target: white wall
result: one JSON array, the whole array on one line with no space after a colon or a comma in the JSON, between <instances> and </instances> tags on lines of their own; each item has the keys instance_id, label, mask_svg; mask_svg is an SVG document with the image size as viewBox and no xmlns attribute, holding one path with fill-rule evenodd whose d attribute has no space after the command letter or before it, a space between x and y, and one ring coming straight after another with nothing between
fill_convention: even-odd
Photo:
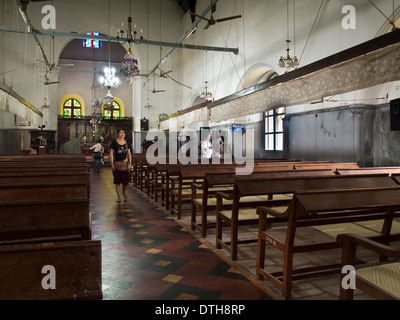
<instances>
[{"instance_id":1,"label":"white wall","mask_svg":"<svg viewBox=\"0 0 400 320\"><path fill-rule=\"evenodd\" d=\"M143 86L145 77L137 77L134 87L136 91L140 88L141 92L129 93L126 86L116 90L115 95L124 97L130 106L125 115L137 117L140 107L140 117L163 113L170 114L190 107L191 102L204 90L204 81L208 79L209 87L217 100L235 92L241 78L252 65L262 63L270 66L280 74L285 71L277 67L277 61L286 51L286 0L219 0L213 17L218 18L241 14L241 19L220 23L204 30L205 21L201 21L195 34L183 42L189 44L239 48L239 54L194 50L175 49L162 66L163 71L173 70L171 77L193 88L188 89L168 79L156 77L155 89L167 89L165 93L148 93ZM321 1L309 0L296 0L295 18L296 26L296 53L301 60L300 67L366 41L374 37L386 20L367 0L346 0L324 1L306 47L306 42L320 6ZM47 113L48 128L55 129L60 100L64 93L74 91L84 91L87 96L92 82L92 76L80 74L79 79L66 88L55 85L47 87L43 85L44 68L35 60L42 59L31 35L6 32L0 32L0 74L15 69L17 71L1 74L3 81L36 107L41 107L44 96L49 95L51 106ZM111 0L110 27L108 23L108 0L89 1L71 0L67 1L53 0L57 15L56 32L83 32L96 30L105 34L115 34L122 21L127 26L128 0ZM176 43L191 24L190 15L182 12L175 0L148 0L132 0L132 18L138 29L143 28L145 38L152 40ZM154 67L161 57L159 46L134 45L133 52L138 59L140 72L145 74ZM14 0L5 0L0 3L2 25L15 29L24 29L25 26ZM53 50L50 37L38 36L51 63L57 60L59 55L70 39L56 36ZM356 9L356 30L343 30L341 23L344 16L341 12L344 5L353 5ZM33 2L28 5L28 15L35 27L41 29L42 10L43 2ZM392 0L381 0L377 5L388 17L392 11ZM289 28L290 40L294 41L293 26L293 0L289 0L290 6ZM197 0L197 13L202 13L209 4L209 0ZM143 108L148 102L156 107L149 112ZM59 76L76 79L77 75L68 74ZM8 128L8 124L0 120L0 128ZM162 56L171 48L162 47ZM51 74L51 80L57 80L58 74ZM86 114L90 114L89 105L86 101ZM149 86L153 90L153 82L151 78ZM363 99L363 93L356 96Z\"/></svg>"}]
</instances>

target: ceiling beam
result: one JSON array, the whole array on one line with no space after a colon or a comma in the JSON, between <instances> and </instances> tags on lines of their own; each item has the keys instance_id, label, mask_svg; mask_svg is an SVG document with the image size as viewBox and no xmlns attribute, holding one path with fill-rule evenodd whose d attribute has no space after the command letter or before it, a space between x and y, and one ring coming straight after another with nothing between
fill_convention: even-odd
<instances>
[{"instance_id":1,"label":"ceiling beam","mask_svg":"<svg viewBox=\"0 0 400 320\"><path fill-rule=\"evenodd\" d=\"M121 38L117 37L110 37L103 35L98 36L82 34L70 32L58 32L47 30L38 30L33 28L23 29L15 29L5 26L0 26L0 31L28 34L44 36L71 38L72 39L90 39L113 42L119 43L123 44L128 42ZM143 39L134 41L134 44L140 45L142 44L147 45L187 49L208 51L225 52L230 52L238 55L238 48L221 47L198 45L194 45L178 43L174 43L161 41L156 41Z\"/></svg>"}]
</instances>

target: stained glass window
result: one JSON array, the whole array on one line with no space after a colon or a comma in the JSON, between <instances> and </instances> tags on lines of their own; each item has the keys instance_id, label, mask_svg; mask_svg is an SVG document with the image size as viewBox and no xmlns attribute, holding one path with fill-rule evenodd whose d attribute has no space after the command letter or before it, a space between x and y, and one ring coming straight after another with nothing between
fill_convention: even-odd
<instances>
[{"instance_id":1,"label":"stained glass window","mask_svg":"<svg viewBox=\"0 0 400 320\"><path fill-rule=\"evenodd\" d=\"M108 119L117 119L121 117L121 112L120 105L114 99L112 109L107 109L109 110L104 109L103 116L103 118Z\"/></svg>"},{"instance_id":2,"label":"stained glass window","mask_svg":"<svg viewBox=\"0 0 400 320\"><path fill-rule=\"evenodd\" d=\"M73 98L66 100L63 106L63 117L66 118L81 118L82 116L82 110L81 103L77 100Z\"/></svg>"},{"instance_id":3,"label":"stained glass window","mask_svg":"<svg viewBox=\"0 0 400 320\"><path fill-rule=\"evenodd\" d=\"M283 119L285 116L285 107L281 107L274 110L270 110L265 113L265 151L283 151Z\"/></svg>"},{"instance_id":4,"label":"stained glass window","mask_svg":"<svg viewBox=\"0 0 400 320\"><path fill-rule=\"evenodd\" d=\"M89 48L101 48L102 46L102 41L97 39L83 39L83 46ZM96 32L87 32L86 35L92 35L97 36L101 35L100 33Z\"/></svg>"}]
</instances>

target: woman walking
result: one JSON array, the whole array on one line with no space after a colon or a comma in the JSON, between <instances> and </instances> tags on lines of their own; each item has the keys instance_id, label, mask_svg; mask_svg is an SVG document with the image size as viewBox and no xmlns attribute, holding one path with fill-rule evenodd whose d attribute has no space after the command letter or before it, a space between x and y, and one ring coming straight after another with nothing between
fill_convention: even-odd
<instances>
[{"instance_id":1,"label":"woman walking","mask_svg":"<svg viewBox=\"0 0 400 320\"><path fill-rule=\"evenodd\" d=\"M129 172L131 167L131 155L129 147L125 138L125 131L122 129L118 129L118 138L111 141L110 148L110 158L112 166L113 176L114 177L113 182L115 186L118 199L116 202L121 204L121 192L125 203L128 199L126 192L126 188L130 180L129 176Z\"/></svg>"}]
</instances>

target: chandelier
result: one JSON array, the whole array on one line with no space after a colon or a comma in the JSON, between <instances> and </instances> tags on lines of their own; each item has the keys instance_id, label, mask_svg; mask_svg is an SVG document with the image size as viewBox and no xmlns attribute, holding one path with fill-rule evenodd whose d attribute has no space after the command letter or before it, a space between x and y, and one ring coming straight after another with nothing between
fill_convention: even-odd
<instances>
[{"instance_id":1,"label":"chandelier","mask_svg":"<svg viewBox=\"0 0 400 320\"><path fill-rule=\"evenodd\" d=\"M124 32L124 26L123 22L117 32L117 38L121 43L128 42L130 46L132 42L138 44L142 42L143 38L143 29L140 30L140 35L139 39L135 38L137 37L136 24L134 24L133 31L132 30L132 17L128 16L128 30ZM130 4L129 2L129 6L130 8Z\"/></svg>"},{"instance_id":2,"label":"chandelier","mask_svg":"<svg viewBox=\"0 0 400 320\"><path fill-rule=\"evenodd\" d=\"M286 53L286 57L282 56L280 58L278 62L278 66L281 68L286 68L285 72L289 72L291 68L296 68L300 65L299 64L298 58L294 55L292 58L290 55L290 48L289 46L291 41L289 39L289 0L287 0L287 38L286 42L287 44ZM294 36L295 34L295 11L294 9L293 15L294 23ZM295 9L295 3L294 5L293 3L293 8Z\"/></svg>"},{"instance_id":3,"label":"chandelier","mask_svg":"<svg viewBox=\"0 0 400 320\"><path fill-rule=\"evenodd\" d=\"M128 51L125 55L121 62L122 64L120 71L126 78L126 80L128 84L132 84L133 79L139 72L138 65L137 67L138 62L134 57L131 51L131 47L130 45Z\"/></svg>"},{"instance_id":4,"label":"chandelier","mask_svg":"<svg viewBox=\"0 0 400 320\"><path fill-rule=\"evenodd\" d=\"M105 97L104 109L109 110L113 108L113 103L114 99L111 93L111 88L116 87L120 84L120 82L119 78L115 77L115 68L105 67L104 72L104 78L103 76L99 79L101 87L106 87L108 90L107 94Z\"/></svg>"},{"instance_id":5,"label":"chandelier","mask_svg":"<svg viewBox=\"0 0 400 320\"><path fill-rule=\"evenodd\" d=\"M206 86L205 87L205 92L202 92L200 96L200 97L205 100L203 101L210 102L208 101L213 101L213 96L211 92L207 91L207 83L209 82L205 81Z\"/></svg>"},{"instance_id":6,"label":"chandelier","mask_svg":"<svg viewBox=\"0 0 400 320\"><path fill-rule=\"evenodd\" d=\"M104 68L104 76L100 77L99 82L100 80L100 85L109 89L116 87L120 84L120 82L119 78L115 76L115 68L111 68L110 66Z\"/></svg>"},{"instance_id":7,"label":"chandelier","mask_svg":"<svg viewBox=\"0 0 400 320\"><path fill-rule=\"evenodd\" d=\"M286 57L281 56L278 63L278 66L282 68L287 68L287 72L288 71L289 71L288 69L295 68L299 66L299 62L297 57L295 56L292 58L290 55L290 50L289 45L291 41L290 40L286 40L287 44L287 50L286 48L287 54L286 52Z\"/></svg>"}]
</instances>

